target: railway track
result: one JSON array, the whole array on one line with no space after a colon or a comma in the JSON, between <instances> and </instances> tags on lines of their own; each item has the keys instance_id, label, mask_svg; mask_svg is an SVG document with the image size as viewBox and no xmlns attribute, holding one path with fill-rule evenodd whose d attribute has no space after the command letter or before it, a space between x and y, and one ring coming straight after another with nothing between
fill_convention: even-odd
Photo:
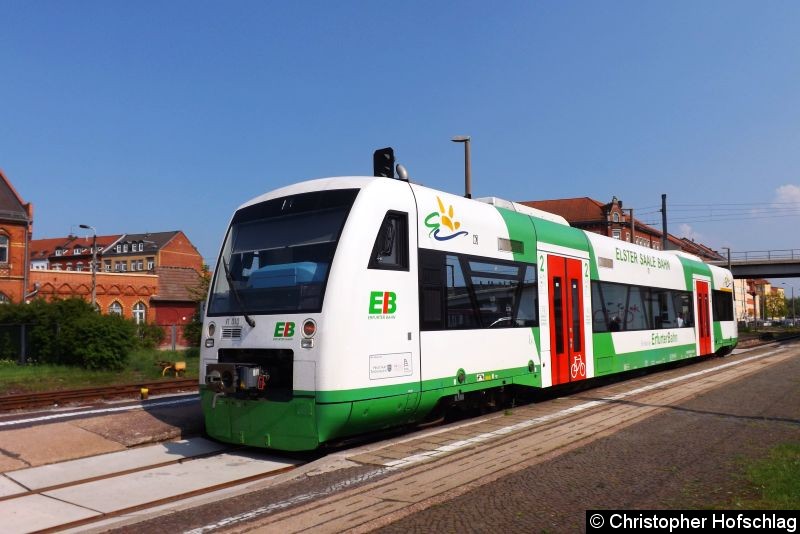
<instances>
[{"instance_id":1,"label":"railway track","mask_svg":"<svg viewBox=\"0 0 800 534\"><path fill-rule=\"evenodd\" d=\"M174 379L145 381L134 384L118 385L100 387L8 395L0 397L0 412L89 401L125 398L140 398L142 388L147 388L150 394L163 393L177 391L187 391L196 390L198 386L198 381L195 377Z\"/></svg>"},{"instance_id":2,"label":"railway track","mask_svg":"<svg viewBox=\"0 0 800 534\"><path fill-rule=\"evenodd\" d=\"M69 390L30 393L0 396L0 412L23 409L59 405L74 402L82 402L106 399L139 398L142 388L147 388L150 394L154 394L178 391L192 391L198 388L198 380L194 378L181 378L177 379L146 381L134 384L75 389ZM745 345L749 348L753 348L771 343L794 340L800 337L800 335L790 335L772 339L750 339Z\"/></svg>"},{"instance_id":3,"label":"railway track","mask_svg":"<svg viewBox=\"0 0 800 534\"><path fill-rule=\"evenodd\" d=\"M232 490L291 471L306 462L260 452L253 453L199 438L120 451L5 473L5 494L0 493L0 516L8 519L1 530L5 532L54 532L72 528L90 528L94 524L165 505L171 505L188 498L201 496L224 490Z\"/></svg>"}]
</instances>

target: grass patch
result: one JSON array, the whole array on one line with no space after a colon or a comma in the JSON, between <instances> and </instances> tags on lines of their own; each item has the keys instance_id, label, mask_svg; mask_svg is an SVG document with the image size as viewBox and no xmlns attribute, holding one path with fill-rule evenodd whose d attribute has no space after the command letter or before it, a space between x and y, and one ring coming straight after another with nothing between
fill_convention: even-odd
<instances>
[{"instance_id":1,"label":"grass patch","mask_svg":"<svg viewBox=\"0 0 800 534\"><path fill-rule=\"evenodd\" d=\"M782 444L772 449L766 458L749 462L744 469L746 479L752 484L755 496L738 498L731 503L735 509L750 510L768 509L783 510L800 510L800 444Z\"/></svg>"},{"instance_id":2,"label":"grass patch","mask_svg":"<svg viewBox=\"0 0 800 534\"><path fill-rule=\"evenodd\" d=\"M0 360L0 395L59 390L120 384L129 384L161 378L162 368L155 364L159 361L185 361L187 368L184 377L196 379L199 375L199 352L196 348L180 351L163 351L152 349L137 349L132 352L125 367L119 371L107 371L91 370L70 366L43 364L21 365L9 360ZM175 377L168 372L167 377Z\"/></svg>"}]
</instances>

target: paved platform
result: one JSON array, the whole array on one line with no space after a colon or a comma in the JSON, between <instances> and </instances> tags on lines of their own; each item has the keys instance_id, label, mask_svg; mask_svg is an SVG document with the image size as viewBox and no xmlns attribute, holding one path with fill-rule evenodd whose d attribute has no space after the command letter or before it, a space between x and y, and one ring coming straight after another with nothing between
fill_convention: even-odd
<instances>
[{"instance_id":1,"label":"paved platform","mask_svg":"<svg viewBox=\"0 0 800 534\"><path fill-rule=\"evenodd\" d=\"M226 449L224 445L201 438L164 443L52 464L24 469L6 473L0 479L8 479L29 490L34 491L96 478L118 473L166 464L189 458L211 454Z\"/></svg>"},{"instance_id":2,"label":"paved platform","mask_svg":"<svg viewBox=\"0 0 800 534\"><path fill-rule=\"evenodd\" d=\"M5 473L0 476L0 519L0 532L24 533L48 529L83 520L130 510L154 503L170 502L214 486L221 486L293 467L297 462L273 458L260 451L240 451L219 453L229 447L201 438L164 443Z\"/></svg>"},{"instance_id":3,"label":"paved platform","mask_svg":"<svg viewBox=\"0 0 800 534\"><path fill-rule=\"evenodd\" d=\"M179 439L200 434L203 428L203 420L199 402L176 407L135 410L92 417L36 422L35 424L18 427L7 425L0 428L0 473L12 471L123 450L147 444Z\"/></svg>"}]
</instances>

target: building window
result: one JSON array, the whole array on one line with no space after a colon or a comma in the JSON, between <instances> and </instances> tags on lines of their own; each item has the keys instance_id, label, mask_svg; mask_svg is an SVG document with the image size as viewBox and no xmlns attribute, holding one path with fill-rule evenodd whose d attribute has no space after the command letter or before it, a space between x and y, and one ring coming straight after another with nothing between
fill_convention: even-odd
<instances>
[{"instance_id":1,"label":"building window","mask_svg":"<svg viewBox=\"0 0 800 534\"><path fill-rule=\"evenodd\" d=\"M619 230L612 230L612 237L615 239L621 239L621 231Z\"/></svg>"},{"instance_id":2,"label":"building window","mask_svg":"<svg viewBox=\"0 0 800 534\"><path fill-rule=\"evenodd\" d=\"M147 268L150 272L151 271L154 269L154 258L147 258Z\"/></svg>"},{"instance_id":3,"label":"building window","mask_svg":"<svg viewBox=\"0 0 800 534\"><path fill-rule=\"evenodd\" d=\"M619 218L619 213L617 212L613 212L612 217L613 222L618 223L620 219Z\"/></svg>"},{"instance_id":4,"label":"building window","mask_svg":"<svg viewBox=\"0 0 800 534\"><path fill-rule=\"evenodd\" d=\"M119 243L115 248L116 252L119 253L122 251L122 247Z\"/></svg>"},{"instance_id":5,"label":"building window","mask_svg":"<svg viewBox=\"0 0 800 534\"><path fill-rule=\"evenodd\" d=\"M5 293L1 292L0 293L0 304L6 304L11 302L9 298Z\"/></svg>"},{"instance_id":6,"label":"building window","mask_svg":"<svg viewBox=\"0 0 800 534\"><path fill-rule=\"evenodd\" d=\"M109 307L108 310L109 314L113 314L122 316L123 312L122 306L118 301L114 301Z\"/></svg>"},{"instance_id":7,"label":"building window","mask_svg":"<svg viewBox=\"0 0 800 534\"><path fill-rule=\"evenodd\" d=\"M123 245L123 252L126 253L128 252L128 245L127 243Z\"/></svg>"},{"instance_id":8,"label":"building window","mask_svg":"<svg viewBox=\"0 0 800 534\"><path fill-rule=\"evenodd\" d=\"M76 271L83 271L83 263L81 262L77 262L76 265Z\"/></svg>"},{"instance_id":9,"label":"building window","mask_svg":"<svg viewBox=\"0 0 800 534\"><path fill-rule=\"evenodd\" d=\"M143 269L143 260L138 260L137 263L137 270L142 271Z\"/></svg>"},{"instance_id":10,"label":"building window","mask_svg":"<svg viewBox=\"0 0 800 534\"><path fill-rule=\"evenodd\" d=\"M75 247L73 250L73 255L80 255L82 252L82 248L80 247Z\"/></svg>"},{"instance_id":11,"label":"building window","mask_svg":"<svg viewBox=\"0 0 800 534\"><path fill-rule=\"evenodd\" d=\"M138 302L133 308L133 317L137 325L138 324L144 324L146 320L146 307L143 302Z\"/></svg>"},{"instance_id":12,"label":"building window","mask_svg":"<svg viewBox=\"0 0 800 534\"><path fill-rule=\"evenodd\" d=\"M111 272L111 260L104 260L104 271L107 272Z\"/></svg>"},{"instance_id":13,"label":"building window","mask_svg":"<svg viewBox=\"0 0 800 534\"><path fill-rule=\"evenodd\" d=\"M55 251L55 255L58 256L62 256L64 251L63 249L59 248L58 247Z\"/></svg>"},{"instance_id":14,"label":"building window","mask_svg":"<svg viewBox=\"0 0 800 534\"><path fill-rule=\"evenodd\" d=\"M144 242L140 242L139 244L138 251L140 251L140 252L144 250Z\"/></svg>"},{"instance_id":15,"label":"building window","mask_svg":"<svg viewBox=\"0 0 800 534\"><path fill-rule=\"evenodd\" d=\"M68 271L72 271L72 264L70 263L66 263L66 270Z\"/></svg>"},{"instance_id":16,"label":"building window","mask_svg":"<svg viewBox=\"0 0 800 534\"><path fill-rule=\"evenodd\" d=\"M9 238L4 235L0 235L0 263L8 263L8 258Z\"/></svg>"}]
</instances>

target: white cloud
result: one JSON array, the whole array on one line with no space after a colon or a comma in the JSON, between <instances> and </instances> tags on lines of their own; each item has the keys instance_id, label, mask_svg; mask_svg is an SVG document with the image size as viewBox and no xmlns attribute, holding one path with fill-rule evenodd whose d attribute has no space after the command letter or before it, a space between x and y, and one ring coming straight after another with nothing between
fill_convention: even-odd
<instances>
[{"instance_id":1,"label":"white cloud","mask_svg":"<svg viewBox=\"0 0 800 534\"><path fill-rule=\"evenodd\" d=\"M697 242L703 243L704 239L705 239L703 235L697 232L693 229L691 225L685 223L681 223L678 228L678 236L693 240Z\"/></svg>"},{"instance_id":2,"label":"white cloud","mask_svg":"<svg viewBox=\"0 0 800 534\"><path fill-rule=\"evenodd\" d=\"M775 203L790 203L795 204L796 207L800 208L800 186L790 184L786 184L777 188L775 196Z\"/></svg>"}]
</instances>

